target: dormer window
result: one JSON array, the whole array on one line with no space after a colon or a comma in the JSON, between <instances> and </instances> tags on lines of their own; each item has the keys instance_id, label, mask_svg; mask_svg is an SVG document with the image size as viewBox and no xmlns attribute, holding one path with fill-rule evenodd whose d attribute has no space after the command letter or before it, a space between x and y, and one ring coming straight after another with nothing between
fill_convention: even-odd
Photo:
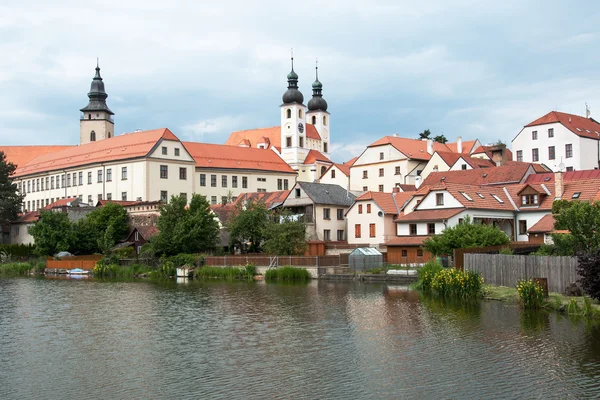
<instances>
[{"instance_id":1,"label":"dormer window","mask_svg":"<svg viewBox=\"0 0 600 400\"><path fill-rule=\"evenodd\" d=\"M582 192L575 192L574 194L573 192L572 199L578 199L580 197L581 193Z\"/></svg>"},{"instance_id":2,"label":"dormer window","mask_svg":"<svg viewBox=\"0 0 600 400\"><path fill-rule=\"evenodd\" d=\"M522 200L522 205L537 205L538 203L538 194L525 194L521 196Z\"/></svg>"}]
</instances>

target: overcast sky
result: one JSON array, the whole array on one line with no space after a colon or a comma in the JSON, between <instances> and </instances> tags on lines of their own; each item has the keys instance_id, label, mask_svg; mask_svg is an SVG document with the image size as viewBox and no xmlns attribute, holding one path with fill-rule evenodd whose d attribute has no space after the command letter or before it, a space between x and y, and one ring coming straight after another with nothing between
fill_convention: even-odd
<instances>
[{"instance_id":1,"label":"overcast sky","mask_svg":"<svg viewBox=\"0 0 600 400\"><path fill-rule=\"evenodd\" d=\"M289 56L293 46L300 88L307 103L311 95L315 57L319 59L319 75L331 115L333 161L346 161L382 136L396 133L410 138L426 128L453 141L458 136L488 143L500 139L509 143L523 126L553 109L583 115L587 101L594 117L600 117L600 5L595 1L456 0L382 1L201 1L104 0L99 2L22 0L0 5L0 145L51 144L77 144L79 139L79 109L85 106L96 60L99 56L110 108L115 112L116 134L168 126L180 139L223 143L231 131L279 125L281 99L290 67Z\"/></svg>"}]
</instances>

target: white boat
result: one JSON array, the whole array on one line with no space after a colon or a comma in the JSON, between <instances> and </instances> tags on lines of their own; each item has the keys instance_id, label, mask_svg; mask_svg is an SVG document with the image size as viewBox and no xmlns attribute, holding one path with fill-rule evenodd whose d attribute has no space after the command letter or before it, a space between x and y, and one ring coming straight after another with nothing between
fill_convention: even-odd
<instances>
[{"instance_id":1,"label":"white boat","mask_svg":"<svg viewBox=\"0 0 600 400\"><path fill-rule=\"evenodd\" d=\"M68 270L68 274L71 275L88 275L89 273L89 271L88 270L84 270L79 268L75 268L75 269Z\"/></svg>"}]
</instances>

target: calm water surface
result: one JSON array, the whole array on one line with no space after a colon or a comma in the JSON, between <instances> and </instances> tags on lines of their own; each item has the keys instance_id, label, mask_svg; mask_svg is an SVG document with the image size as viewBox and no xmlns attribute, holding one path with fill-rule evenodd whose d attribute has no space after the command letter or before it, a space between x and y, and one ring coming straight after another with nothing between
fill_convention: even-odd
<instances>
[{"instance_id":1,"label":"calm water surface","mask_svg":"<svg viewBox=\"0 0 600 400\"><path fill-rule=\"evenodd\" d=\"M480 302L465 307L419 297L418 293L396 287L372 284L315 282L305 285L285 285L258 283L199 283L105 282L89 280L15 279L0 279L0 399L327 399L474 398L598 398L600 394L600 328L553 314L524 314L516 307L497 302Z\"/></svg>"}]
</instances>

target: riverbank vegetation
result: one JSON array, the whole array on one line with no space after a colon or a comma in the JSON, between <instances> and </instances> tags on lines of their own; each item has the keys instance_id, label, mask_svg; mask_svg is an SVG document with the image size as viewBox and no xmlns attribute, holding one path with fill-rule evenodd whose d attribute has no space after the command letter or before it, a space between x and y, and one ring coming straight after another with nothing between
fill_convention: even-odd
<instances>
[{"instance_id":1,"label":"riverbank vegetation","mask_svg":"<svg viewBox=\"0 0 600 400\"><path fill-rule=\"evenodd\" d=\"M413 286L414 288L443 297L450 297L468 299L472 299L481 297L483 292L483 279L480 274L470 271L465 272L454 269L444 269L437 261L433 260L429 262L418 271L418 280Z\"/></svg>"},{"instance_id":2,"label":"riverbank vegetation","mask_svg":"<svg viewBox=\"0 0 600 400\"><path fill-rule=\"evenodd\" d=\"M18 262L0 263L0 276L21 276L28 275L32 273L43 273L45 266L45 261L33 261L29 262Z\"/></svg>"},{"instance_id":3,"label":"riverbank vegetation","mask_svg":"<svg viewBox=\"0 0 600 400\"><path fill-rule=\"evenodd\" d=\"M255 265L249 264L243 267L216 267L206 266L196 269L193 274L194 278L199 279L217 279L230 281L235 280L253 280L253 278L256 273Z\"/></svg>"},{"instance_id":4,"label":"riverbank vegetation","mask_svg":"<svg viewBox=\"0 0 600 400\"><path fill-rule=\"evenodd\" d=\"M540 309L555 311L569 315L574 316L600 319L600 303L585 296L575 296L573 297L551 292L542 302ZM484 298L488 300L494 300L517 304L521 303L519 292L517 288L485 285L483 291Z\"/></svg>"},{"instance_id":5,"label":"riverbank vegetation","mask_svg":"<svg viewBox=\"0 0 600 400\"><path fill-rule=\"evenodd\" d=\"M307 281L311 279L309 272L304 268L297 268L289 266L285 266L267 270L264 276L266 281L293 282L303 282Z\"/></svg>"}]
</instances>

